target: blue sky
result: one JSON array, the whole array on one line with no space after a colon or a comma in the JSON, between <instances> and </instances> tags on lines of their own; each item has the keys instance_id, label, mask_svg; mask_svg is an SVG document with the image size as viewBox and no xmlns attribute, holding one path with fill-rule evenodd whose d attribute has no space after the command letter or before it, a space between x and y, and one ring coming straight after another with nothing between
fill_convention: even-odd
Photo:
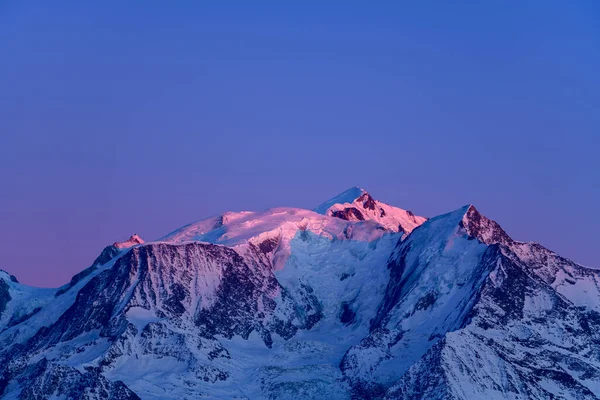
<instances>
[{"instance_id":1,"label":"blue sky","mask_svg":"<svg viewBox=\"0 0 600 400\"><path fill-rule=\"evenodd\" d=\"M353 185L364 187L377 199L432 217L472 202L480 211L499 222L516 240L534 240L578 262L597 267L596 232L600 222L600 162L597 155L600 139L600 6L594 1L331 2L166 2L152 1L136 2L4 1L0 4L0 180L0 266L27 283L56 287L90 264L104 246L136 232L146 239L155 239L182 225L223 211L288 206L310 208Z\"/></svg>"}]
</instances>

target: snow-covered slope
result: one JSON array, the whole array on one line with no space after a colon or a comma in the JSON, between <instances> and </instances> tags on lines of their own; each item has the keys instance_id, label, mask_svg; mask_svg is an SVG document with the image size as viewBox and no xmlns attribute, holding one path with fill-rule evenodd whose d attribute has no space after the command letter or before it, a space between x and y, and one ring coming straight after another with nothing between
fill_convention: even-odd
<instances>
[{"instance_id":1,"label":"snow-covered slope","mask_svg":"<svg viewBox=\"0 0 600 400\"><path fill-rule=\"evenodd\" d=\"M0 270L0 396L4 399L235 399L348 399L597 398L600 393L600 271L586 269L536 244L513 241L500 227L470 206L428 220L377 201L360 189L352 189L312 210L281 208L258 212L228 213L182 227L157 241L145 242L138 237L106 247L93 263L60 289L36 289L21 284Z\"/></svg>"},{"instance_id":2,"label":"snow-covered slope","mask_svg":"<svg viewBox=\"0 0 600 400\"><path fill-rule=\"evenodd\" d=\"M158 241L165 243L176 244L191 242L204 242L223 245L238 249L244 249L249 244L260 247L269 255L276 269L282 269L291 253L290 242L301 233L312 233L330 240L351 240L365 242L370 242L390 233L373 221L348 221L321 215L309 210L290 208L276 208L260 212L230 212L218 217L209 218L183 227L171 233Z\"/></svg>"},{"instance_id":3,"label":"snow-covered slope","mask_svg":"<svg viewBox=\"0 0 600 400\"><path fill-rule=\"evenodd\" d=\"M547 398L596 398L600 395L599 318L600 271L583 268L536 244L513 241L496 223L484 217L471 205L455 212L431 219L399 246L390 260L391 278L368 337L349 350L342 363L342 369L359 397L459 399L484 398L512 399Z\"/></svg>"},{"instance_id":4,"label":"snow-covered slope","mask_svg":"<svg viewBox=\"0 0 600 400\"><path fill-rule=\"evenodd\" d=\"M50 289L36 288L21 284L18 282L17 278L9 274L4 271L0 270L0 333L16 325L23 323L37 313L48 303L53 299L56 289Z\"/></svg>"},{"instance_id":5,"label":"snow-covered slope","mask_svg":"<svg viewBox=\"0 0 600 400\"><path fill-rule=\"evenodd\" d=\"M412 212L388 205L372 198L371 195L361 188L354 187L336 196L315 208L315 212L326 215L352 221L372 220L378 223L386 229L391 231L409 233L414 229L427 220L423 217L415 216Z\"/></svg>"}]
</instances>

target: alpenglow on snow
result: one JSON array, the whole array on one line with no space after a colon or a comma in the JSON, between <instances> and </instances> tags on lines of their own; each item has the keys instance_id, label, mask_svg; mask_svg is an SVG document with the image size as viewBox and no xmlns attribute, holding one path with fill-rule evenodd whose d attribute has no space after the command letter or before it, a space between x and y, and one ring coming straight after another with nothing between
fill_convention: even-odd
<instances>
[{"instance_id":1,"label":"alpenglow on snow","mask_svg":"<svg viewBox=\"0 0 600 400\"><path fill-rule=\"evenodd\" d=\"M95 261L58 289L42 289L20 284L17 278L0 270L0 398L9 399L304 399L600 399L600 271L583 267L539 245L516 241L471 205L428 219L376 200L363 189L352 188L311 210L281 207L260 212L233 212L189 224L157 240L144 242L138 235L105 247Z\"/></svg>"}]
</instances>

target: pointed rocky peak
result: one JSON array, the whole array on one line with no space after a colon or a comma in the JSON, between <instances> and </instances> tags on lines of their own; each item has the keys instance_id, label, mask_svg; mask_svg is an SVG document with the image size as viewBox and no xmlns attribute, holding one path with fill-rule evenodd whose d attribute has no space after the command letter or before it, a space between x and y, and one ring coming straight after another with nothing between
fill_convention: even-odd
<instances>
[{"instance_id":1,"label":"pointed rocky peak","mask_svg":"<svg viewBox=\"0 0 600 400\"><path fill-rule=\"evenodd\" d=\"M113 246L119 249L123 249L132 247L139 244L143 244L144 240L139 236L137 234L133 234L128 240L121 242L114 242Z\"/></svg>"},{"instance_id":2,"label":"pointed rocky peak","mask_svg":"<svg viewBox=\"0 0 600 400\"><path fill-rule=\"evenodd\" d=\"M376 222L389 231L409 233L415 228L425 222L427 218L416 216L410 211L389 205L374 199L368 192L358 187L354 187L330 199L313 210L318 213L350 221L363 221L367 220Z\"/></svg>"},{"instance_id":3,"label":"pointed rocky peak","mask_svg":"<svg viewBox=\"0 0 600 400\"><path fill-rule=\"evenodd\" d=\"M10 281L15 283L19 283L16 277L1 269L0 270L0 279L7 280L5 281Z\"/></svg>"},{"instance_id":4,"label":"pointed rocky peak","mask_svg":"<svg viewBox=\"0 0 600 400\"><path fill-rule=\"evenodd\" d=\"M375 201L369 193L365 192L355 200L357 203L362 204L363 209L375 210L376 206L376 202Z\"/></svg>"},{"instance_id":5,"label":"pointed rocky peak","mask_svg":"<svg viewBox=\"0 0 600 400\"><path fill-rule=\"evenodd\" d=\"M499 225L499 224L494 221L489 219L481 214L472 204L464 207L465 211L459 226L464 228L469 236L473 237L486 244L497 244L508 245L514 242Z\"/></svg>"},{"instance_id":6,"label":"pointed rocky peak","mask_svg":"<svg viewBox=\"0 0 600 400\"><path fill-rule=\"evenodd\" d=\"M496 222L484 216L472 205L467 205L451 212L434 217L428 220L419 231L420 233L415 240L423 240L428 242L435 241L440 241L444 242L449 240L456 235L461 236L465 235L472 239L476 239L480 242L488 245L499 244L507 246L515 243Z\"/></svg>"}]
</instances>

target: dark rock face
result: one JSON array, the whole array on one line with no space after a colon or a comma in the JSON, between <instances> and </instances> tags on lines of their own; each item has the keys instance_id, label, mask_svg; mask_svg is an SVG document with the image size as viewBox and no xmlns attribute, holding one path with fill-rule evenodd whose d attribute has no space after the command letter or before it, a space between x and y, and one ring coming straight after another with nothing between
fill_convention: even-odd
<instances>
[{"instance_id":1,"label":"dark rock face","mask_svg":"<svg viewBox=\"0 0 600 400\"><path fill-rule=\"evenodd\" d=\"M0 318L6 307L11 298L9 291L9 286L4 280L0 279Z\"/></svg>"},{"instance_id":2,"label":"dark rock face","mask_svg":"<svg viewBox=\"0 0 600 400\"><path fill-rule=\"evenodd\" d=\"M189 364L197 379L209 383L229 380L229 372L209 363L213 360L230 359L228 352L215 338L216 334L229 339L237 335L247 340L252 332L257 332L267 347L273 344L272 334L289 339L300 329L309 329L321 319L321 305L309 286L303 286L300 303L296 303L278 283L264 254L265 246L274 246L275 242L268 242L263 247L249 246L251 253L244 258L230 248L208 244L192 243L182 245L154 244L133 248L117 259L113 266L94 277L79 291L72 306L51 326L42 328L23 346L15 346L3 355L9 362L0 364L0 376L6 384L14 380L35 382L32 390L22 394L28 399L44 398L54 393L69 397L84 385L95 391L89 398L123 399L138 398L120 382L110 382L103 377L102 370L113 368L118 359L132 356L132 342L140 341L143 350L142 355L150 355L157 358L172 357ZM113 343L99 363L99 369L82 374L77 370L47 361L33 367L26 367L36 354L54 346L58 347L92 332L99 332L99 338ZM154 314L157 321L148 323L141 332L127 320L126 315L132 308ZM207 361L200 360L189 347L206 349ZM190 334L181 334L184 325ZM206 289L214 286L214 292Z\"/></svg>"},{"instance_id":3,"label":"dark rock face","mask_svg":"<svg viewBox=\"0 0 600 400\"><path fill-rule=\"evenodd\" d=\"M127 328L121 315L131 307L142 307L146 309L158 309L166 318L190 318L208 337L218 334L230 338L236 335L246 338L254 330L260 332L268 342L271 328L284 337L289 337L297 329L287 321L266 317L275 310L276 305L272 298L282 290L272 273L265 276L256 274L239 254L229 248L207 244L192 243L178 246L163 244L148 245L133 249L119 259L112 268L95 277L80 291L74 304L43 337L38 338L38 346L45 346L72 339L90 330L101 329L101 335L115 339ZM196 276L200 275L209 279L215 274L220 277L212 305L198 310L195 315L183 315L190 309ZM122 293L131 293L130 300L123 306ZM264 270L270 272L267 265L263 265ZM259 312L258 302L264 306Z\"/></svg>"},{"instance_id":4,"label":"dark rock face","mask_svg":"<svg viewBox=\"0 0 600 400\"><path fill-rule=\"evenodd\" d=\"M513 242L495 222L489 220L470 207L458 225L468 240L475 239L487 247L482 255L470 261L471 276L479 278L464 282L459 279L453 283L461 286L454 301L463 311L449 313L446 318L432 325L427 351L408 368L400 370L399 381L378 383L376 372L381 365L404 355L391 350L400 345L409 346L412 327L403 331L400 326L412 326L404 323L425 312L434 315L446 300L440 286L436 291L426 290L415 296L419 274L427 273L422 263L434 263L430 247L425 247L425 253L414 254L418 240L414 237L401 245L389 264L390 278L385 297L373 322L369 337L347 352L342 361L341 368L353 388L356 398L412 399L465 399L483 397L540 398L555 398L556 388L567 398L596 399L600 394L600 386L595 384L600 378L600 328L597 316L599 304L593 301L581 307L579 295L566 287L581 284L589 291L589 282L600 282L600 271L588 270L560 257L538 245ZM372 358L374 354L380 354L377 362L364 364L366 357ZM448 258L445 246L439 248L441 260ZM424 235L425 225L412 235ZM597 285L593 297L600 295ZM468 245L475 250L482 245ZM421 332L427 327L419 326Z\"/></svg>"},{"instance_id":5,"label":"dark rock face","mask_svg":"<svg viewBox=\"0 0 600 400\"><path fill-rule=\"evenodd\" d=\"M461 328L433 346L421 360L388 391L385 399L411 399L422 398L443 399L456 397L459 390L467 390L480 387L482 382L486 382L488 393L507 393L516 398L554 398L554 394L548 388L557 385L567 398L596 399L599 393L592 390L587 383L600 379L600 352L597 347L600 340L598 320L593 317L594 313L579 309L544 283L539 277L528 272L534 265L515 262L510 255L501 257L500 266L493 277L488 279L472 311L468 322ZM497 376L473 363L464 360L497 360L501 373ZM529 310L532 299L543 299L547 304L541 309ZM448 381L447 376L454 376L455 381ZM454 362L461 362L460 368L455 367ZM552 338L547 336L547 332L553 332Z\"/></svg>"},{"instance_id":6,"label":"dark rock face","mask_svg":"<svg viewBox=\"0 0 600 400\"><path fill-rule=\"evenodd\" d=\"M66 365L54 364L45 359L27 367L24 373L19 379L19 383L23 386L23 390L19 396L20 400L45 400L54 396L69 399L119 400L141 400L138 396L130 390L120 381L112 382L103 377L97 369L90 368L84 373Z\"/></svg>"},{"instance_id":7,"label":"dark rock face","mask_svg":"<svg viewBox=\"0 0 600 400\"><path fill-rule=\"evenodd\" d=\"M7 328L10 327L14 326L23 322L30 318L41 310L41 307L36 307L29 313L25 314L21 316L17 316L13 315L7 324Z\"/></svg>"},{"instance_id":8,"label":"dark rock face","mask_svg":"<svg viewBox=\"0 0 600 400\"><path fill-rule=\"evenodd\" d=\"M351 308L351 304L347 302L343 302L342 305L342 311L340 316L340 320L343 324L347 325L351 324L355 321L356 315L355 311Z\"/></svg>"},{"instance_id":9,"label":"dark rock face","mask_svg":"<svg viewBox=\"0 0 600 400\"><path fill-rule=\"evenodd\" d=\"M201 328L205 334L211 336L219 334L229 338L238 335L247 339L251 332L256 330L260 333L268 346L271 342L270 329L286 338L294 334L297 329L286 321L276 319L270 320L266 317L273 313L276 307L273 298L281 289L273 275L267 277L260 280L254 277L248 266L238 254L230 250L225 264L222 281L215 294L217 300L212 307L201 309L195 316L195 324ZM259 302L263 305L263 309L259 311Z\"/></svg>"},{"instance_id":10,"label":"dark rock face","mask_svg":"<svg viewBox=\"0 0 600 400\"><path fill-rule=\"evenodd\" d=\"M393 306L399 302L404 287L406 283L406 278L402 279L407 267L407 263L406 256L412 247L409 242L401 248L396 257L391 258L388 264L388 268L390 271L390 280L386 288L386 293L383 301L379 306L377 314L371 322L371 330L381 327L385 318L386 318Z\"/></svg>"},{"instance_id":11,"label":"dark rock face","mask_svg":"<svg viewBox=\"0 0 600 400\"><path fill-rule=\"evenodd\" d=\"M514 242L497 224L478 213L472 206L455 212L432 219L395 244L396 236L390 238L377 270L369 263L345 264L380 250L382 242L360 243L336 237L330 243L301 229L297 237L303 248L295 248L290 258L293 268L275 273L272 261L284 242L277 235L236 248L196 242L178 244L150 243L122 251L108 246L90 268L75 276L59 297L48 296L65 307L51 321L46 306L26 308L22 318L10 318L2 313L12 300L8 278L0 279L0 316L10 329L0 334L5 345L0 348L0 396L30 400L55 398L128 400L146 396L145 390L158 390L152 396L175 398L211 398L210 388L233 387L223 398L324 398L387 399L555 398L600 399L600 271L583 268L536 244ZM345 353L340 361L339 347L332 352L331 336L320 342L319 335L329 335L329 326L341 333ZM168 387L147 389L144 385L154 377L167 375ZM360 209L347 208L334 217L362 221ZM369 195L362 195L359 202L368 210L376 209ZM239 371L250 372L252 383L238 383ZM138 367L151 365L150 377L136 375ZM40 318L45 322L25 337L28 327ZM366 275L378 283L369 287L359 280ZM324 367L320 353L335 353ZM259 394L242 392L255 383ZM326 392L337 384L343 393ZM317 279L329 279L324 286Z\"/></svg>"},{"instance_id":12,"label":"dark rock face","mask_svg":"<svg viewBox=\"0 0 600 400\"><path fill-rule=\"evenodd\" d=\"M5 271L1 269L0 268L0 273L5 273L8 277L10 281L15 283L19 283L17 278L13 275L12 275Z\"/></svg>"},{"instance_id":13,"label":"dark rock face","mask_svg":"<svg viewBox=\"0 0 600 400\"><path fill-rule=\"evenodd\" d=\"M376 206L376 202L375 201L371 196L371 195L367 193L363 193L356 201L362 203L363 208L366 209L371 210L375 210Z\"/></svg>"},{"instance_id":14,"label":"dark rock face","mask_svg":"<svg viewBox=\"0 0 600 400\"><path fill-rule=\"evenodd\" d=\"M93 272L100 266L105 264L111 260L120 253L119 249L113 245L104 248L100 255L96 259L91 266L77 274L73 276L71 280L67 286L62 288L56 292L56 296L60 296L69 290L79 282L88 276Z\"/></svg>"},{"instance_id":15,"label":"dark rock face","mask_svg":"<svg viewBox=\"0 0 600 400\"><path fill-rule=\"evenodd\" d=\"M265 254L273 253L272 252L276 249L279 244L279 241L275 238L270 238L272 239L267 239L263 241L259 244L259 250Z\"/></svg>"},{"instance_id":16,"label":"dark rock face","mask_svg":"<svg viewBox=\"0 0 600 400\"><path fill-rule=\"evenodd\" d=\"M426 310L432 306L435 303L436 299L436 293L434 292L429 292L419 300L415 306L414 311L415 312L421 310Z\"/></svg>"},{"instance_id":17,"label":"dark rock face","mask_svg":"<svg viewBox=\"0 0 600 400\"><path fill-rule=\"evenodd\" d=\"M352 207L350 207L343 210L334 211L332 214L333 217L339 218L344 220L353 221L362 221L365 219L361 212L356 208Z\"/></svg>"},{"instance_id":18,"label":"dark rock face","mask_svg":"<svg viewBox=\"0 0 600 400\"><path fill-rule=\"evenodd\" d=\"M500 226L499 224L483 216L473 207L473 206L469 206L466 214L460 224L467 232L470 236L477 239L486 244L501 244L507 246L511 245L513 241Z\"/></svg>"},{"instance_id":19,"label":"dark rock face","mask_svg":"<svg viewBox=\"0 0 600 400\"><path fill-rule=\"evenodd\" d=\"M110 261L112 259L117 255L119 254L119 249L113 245L112 245L105 247L101 253L95 260L92 265L95 266L103 265ZM78 282L81 278L75 280L75 282ZM74 276L77 277L77 275Z\"/></svg>"},{"instance_id":20,"label":"dark rock face","mask_svg":"<svg viewBox=\"0 0 600 400\"><path fill-rule=\"evenodd\" d=\"M404 379L381 395L385 400L432 399L457 399L450 391L448 387L448 380L440 362L440 354L444 344L443 339L434 345L426 355L422 358L423 363L429 365L429 369L422 374L414 376L406 375L406 382Z\"/></svg>"}]
</instances>

